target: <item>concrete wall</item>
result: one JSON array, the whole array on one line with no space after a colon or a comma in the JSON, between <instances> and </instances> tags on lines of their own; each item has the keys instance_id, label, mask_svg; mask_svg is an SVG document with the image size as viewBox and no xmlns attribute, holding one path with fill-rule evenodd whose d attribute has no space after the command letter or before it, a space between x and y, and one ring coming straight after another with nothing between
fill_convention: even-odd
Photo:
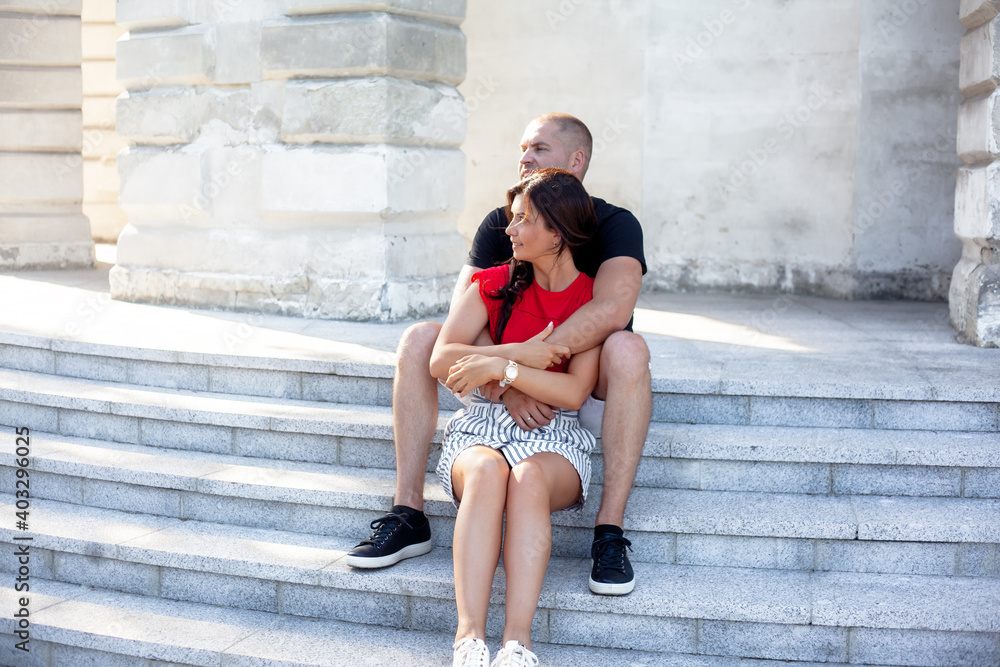
<instances>
[{"instance_id":1,"label":"concrete wall","mask_svg":"<svg viewBox=\"0 0 1000 667\"><path fill-rule=\"evenodd\" d=\"M464 28L469 44L468 77L460 89L469 103L467 197L459 229L469 238L484 213L500 201L503 190L516 178L517 142L525 123L540 111L561 110L581 116L600 140L586 185L593 194L633 209L644 225L648 265L647 288L781 290L845 297L944 298L960 247L952 232L955 171L954 133L961 27L955 2L935 0L726 0L631 2L604 0L514 0L503 3L470 3Z\"/></svg>"},{"instance_id":2,"label":"concrete wall","mask_svg":"<svg viewBox=\"0 0 1000 667\"><path fill-rule=\"evenodd\" d=\"M698 3L651 3L646 65L647 96L646 147L643 162L643 195L651 285L669 288L780 288L821 287L826 276L848 262L851 250L851 219L857 127L858 11L857 0L832 0L822 3L733 0L708 0Z\"/></svg>"},{"instance_id":3,"label":"concrete wall","mask_svg":"<svg viewBox=\"0 0 1000 667\"><path fill-rule=\"evenodd\" d=\"M857 270L856 296L898 295L908 298L947 298L950 276L961 254L961 244L954 234L955 179L960 160L956 156L956 109L963 98L958 85L959 46L965 29L958 20L958 2L937 0L869 0L862 3L860 128L856 187L853 262Z\"/></svg>"},{"instance_id":4,"label":"concrete wall","mask_svg":"<svg viewBox=\"0 0 1000 667\"><path fill-rule=\"evenodd\" d=\"M462 147L467 156L466 205L458 226L469 239L485 214L503 202L505 190L517 181L518 145L525 126L535 116L555 109L579 116L601 140L595 144L596 157L585 184L596 195L630 208L639 216L642 206L641 157L643 153L644 57L646 2L612 0L565 1L549 0L507 0L502 3L470 1L462 28L467 36L467 77L459 89L467 100L467 138Z\"/></svg>"},{"instance_id":5,"label":"concrete wall","mask_svg":"<svg viewBox=\"0 0 1000 667\"><path fill-rule=\"evenodd\" d=\"M115 25L115 0L82 0L83 159L84 185L83 211L90 221L92 234L95 240L114 243L128 220L118 205L119 180L116 162L116 154L127 145L115 132L115 99L124 90L115 79L115 42L126 30Z\"/></svg>"}]
</instances>

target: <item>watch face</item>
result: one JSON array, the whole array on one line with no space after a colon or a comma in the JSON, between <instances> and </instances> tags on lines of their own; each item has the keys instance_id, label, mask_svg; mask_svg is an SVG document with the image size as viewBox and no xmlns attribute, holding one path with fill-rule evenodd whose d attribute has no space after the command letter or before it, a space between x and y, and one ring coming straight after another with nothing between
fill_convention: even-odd
<instances>
[{"instance_id":1,"label":"watch face","mask_svg":"<svg viewBox=\"0 0 1000 667\"><path fill-rule=\"evenodd\" d=\"M507 366L504 371L505 378L509 381L516 380L518 372L516 367L511 366Z\"/></svg>"}]
</instances>

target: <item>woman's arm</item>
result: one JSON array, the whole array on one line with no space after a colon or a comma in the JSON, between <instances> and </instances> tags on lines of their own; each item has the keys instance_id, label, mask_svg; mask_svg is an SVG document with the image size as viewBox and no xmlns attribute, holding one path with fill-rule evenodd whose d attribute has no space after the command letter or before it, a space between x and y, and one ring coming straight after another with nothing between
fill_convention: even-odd
<instances>
[{"instance_id":1,"label":"woman's arm","mask_svg":"<svg viewBox=\"0 0 1000 667\"><path fill-rule=\"evenodd\" d=\"M524 343L484 346L473 345L478 336L488 324L488 312L480 294L478 282L473 282L459 298L454 302L433 349L430 366L430 373L438 379L445 380L456 361L466 356L476 354L504 359L504 366L507 360L513 360L521 364L545 368L558 363L569 356L569 349L565 346L548 344L543 341L554 328L549 326L537 335Z\"/></svg>"},{"instance_id":2,"label":"woman's arm","mask_svg":"<svg viewBox=\"0 0 1000 667\"><path fill-rule=\"evenodd\" d=\"M481 271L482 269L468 265L464 265L460 271L449 304L449 312L455 309L457 303L465 293L470 283L472 276L477 272Z\"/></svg>"},{"instance_id":3,"label":"woman's arm","mask_svg":"<svg viewBox=\"0 0 1000 667\"><path fill-rule=\"evenodd\" d=\"M509 385L524 393L551 406L577 410L592 392L597 382L601 345L571 357L567 373L552 372L524 366L519 367L517 379ZM450 369L446 385L454 392L464 396L487 381L503 379L507 359L474 354L460 358Z\"/></svg>"},{"instance_id":4,"label":"woman's arm","mask_svg":"<svg viewBox=\"0 0 1000 667\"><path fill-rule=\"evenodd\" d=\"M447 378L448 370L459 357L474 353L476 347L472 344L488 324L488 311L480 296L478 283L474 282L468 285L464 293L452 301L451 308L433 349L430 364L430 375L442 380Z\"/></svg>"}]
</instances>

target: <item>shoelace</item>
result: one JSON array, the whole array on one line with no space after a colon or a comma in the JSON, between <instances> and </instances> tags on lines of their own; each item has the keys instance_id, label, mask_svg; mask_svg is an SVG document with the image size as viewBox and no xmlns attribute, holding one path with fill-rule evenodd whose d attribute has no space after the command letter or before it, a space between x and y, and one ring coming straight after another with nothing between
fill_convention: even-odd
<instances>
[{"instance_id":1,"label":"shoelace","mask_svg":"<svg viewBox=\"0 0 1000 667\"><path fill-rule=\"evenodd\" d=\"M456 654L452 667L489 667L489 652L484 642L479 639L465 638L455 643L453 647Z\"/></svg>"},{"instance_id":2,"label":"shoelace","mask_svg":"<svg viewBox=\"0 0 1000 667\"><path fill-rule=\"evenodd\" d=\"M535 654L515 640L509 640L497 655L491 667L537 667L539 662Z\"/></svg>"},{"instance_id":3,"label":"shoelace","mask_svg":"<svg viewBox=\"0 0 1000 667\"><path fill-rule=\"evenodd\" d=\"M368 539L362 541L359 546L366 544L371 544L378 548L397 530L401 523L412 529L413 527L407 520L405 515L391 513L371 522L370 527L374 530Z\"/></svg>"},{"instance_id":4,"label":"shoelace","mask_svg":"<svg viewBox=\"0 0 1000 667\"><path fill-rule=\"evenodd\" d=\"M631 551L631 542L626 538L609 533L603 535L595 540L592 546L592 557L596 562L597 570L612 569L625 572L625 560L626 550Z\"/></svg>"}]
</instances>

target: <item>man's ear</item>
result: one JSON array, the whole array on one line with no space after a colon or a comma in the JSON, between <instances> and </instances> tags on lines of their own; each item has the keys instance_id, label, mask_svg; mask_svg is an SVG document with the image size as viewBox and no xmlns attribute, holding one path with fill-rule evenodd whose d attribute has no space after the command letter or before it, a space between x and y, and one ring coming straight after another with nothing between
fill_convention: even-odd
<instances>
[{"instance_id":1,"label":"man's ear","mask_svg":"<svg viewBox=\"0 0 1000 667\"><path fill-rule=\"evenodd\" d=\"M579 149L571 154L569 161L569 166L567 170L577 175L582 169L585 163L585 155L583 150Z\"/></svg>"}]
</instances>

